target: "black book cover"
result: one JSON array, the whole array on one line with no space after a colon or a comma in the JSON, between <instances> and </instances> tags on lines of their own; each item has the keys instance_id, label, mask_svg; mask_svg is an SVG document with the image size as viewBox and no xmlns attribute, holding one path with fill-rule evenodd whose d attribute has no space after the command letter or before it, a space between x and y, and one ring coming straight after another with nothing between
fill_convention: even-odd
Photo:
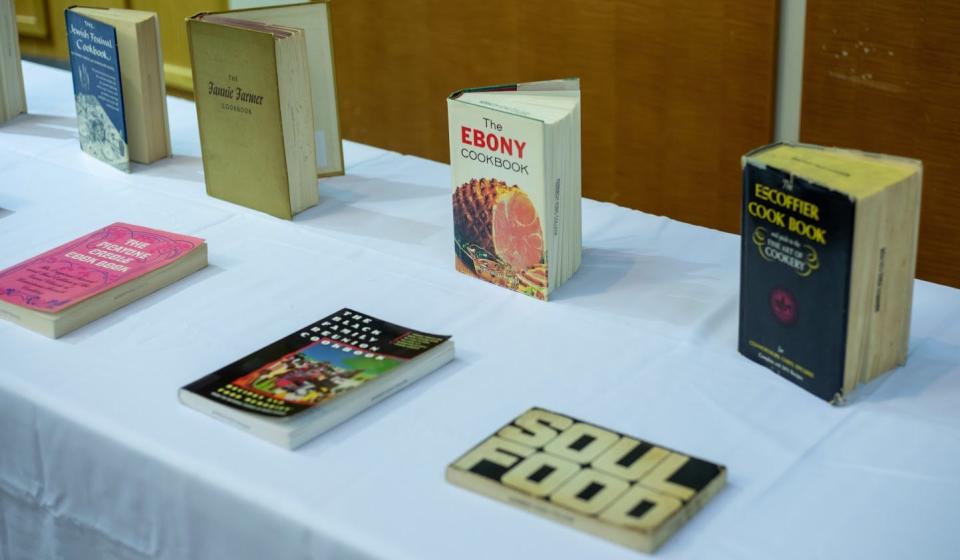
<instances>
[{"instance_id":1,"label":"black book cover","mask_svg":"<svg viewBox=\"0 0 960 560\"><path fill-rule=\"evenodd\" d=\"M404 363L438 346L451 337L417 331L344 308L337 312L292 333L184 387L188 391L238 409L275 417L287 417L329 401L365 383L389 373Z\"/></svg>"},{"instance_id":2,"label":"black book cover","mask_svg":"<svg viewBox=\"0 0 960 560\"><path fill-rule=\"evenodd\" d=\"M743 172L743 186L739 351L748 358L768 368L824 400L831 401L841 392L844 371L855 204L848 196L772 167L760 167L747 163Z\"/></svg>"}]
</instances>

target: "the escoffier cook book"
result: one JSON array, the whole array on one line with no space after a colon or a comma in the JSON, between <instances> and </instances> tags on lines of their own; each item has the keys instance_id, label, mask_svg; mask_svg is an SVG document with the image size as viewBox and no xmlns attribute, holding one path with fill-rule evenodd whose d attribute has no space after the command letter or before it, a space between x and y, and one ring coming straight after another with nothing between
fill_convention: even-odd
<instances>
[{"instance_id":1,"label":"the escoffier cook book","mask_svg":"<svg viewBox=\"0 0 960 560\"><path fill-rule=\"evenodd\" d=\"M778 144L753 151L743 157L743 191L739 352L820 398L835 403L843 402L853 389L906 361L919 220L922 166L919 161L848 150L807 145Z\"/></svg>"}]
</instances>

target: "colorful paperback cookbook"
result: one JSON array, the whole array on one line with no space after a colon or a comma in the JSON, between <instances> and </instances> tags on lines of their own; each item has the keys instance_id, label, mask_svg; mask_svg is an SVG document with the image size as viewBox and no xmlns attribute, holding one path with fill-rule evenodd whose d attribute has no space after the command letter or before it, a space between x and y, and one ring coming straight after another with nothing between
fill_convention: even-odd
<instances>
[{"instance_id":1,"label":"colorful paperback cookbook","mask_svg":"<svg viewBox=\"0 0 960 560\"><path fill-rule=\"evenodd\" d=\"M203 239L124 223L114 223L0 272L0 315L38 331L56 337L166 285L206 265L206 247Z\"/></svg>"},{"instance_id":2,"label":"colorful paperback cookbook","mask_svg":"<svg viewBox=\"0 0 960 560\"><path fill-rule=\"evenodd\" d=\"M349 309L342 309L182 388L179 397L187 405L240 426L261 437L283 446L294 448L452 359L453 346L449 336L425 333L374 318Z\"/></svg>"},{"instance_id":3,"label":"colorful paperback cookbook","mask_svg":"<svg viewBox=\"0 0 960 560\"><path fill-rule=\"evenodd\" d=\"M578 79L568 79L468 89L452 93L448 100L455 262L456 269L464 274L544 300L578 269L581 256L580 92Z\"/></svg>"}]
</instances>

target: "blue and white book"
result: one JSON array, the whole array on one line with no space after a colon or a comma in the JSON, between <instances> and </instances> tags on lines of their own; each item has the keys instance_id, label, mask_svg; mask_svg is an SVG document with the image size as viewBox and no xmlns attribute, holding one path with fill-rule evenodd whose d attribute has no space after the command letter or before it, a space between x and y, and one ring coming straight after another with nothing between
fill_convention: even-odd
<instances>
[{"instance_id":1,"label":"blue and white book","mask_svg":"<svg viewBox=\"0 0 960 560\"><path fill-rule=\"evenodd\" d=\"M76 104L80 144L83 151L119 169L130 172L130 161L148 163L170 155L169 131L158 23L155 13L131 10L74 7L65 11L68 43Z\"/></svg>"}]
</instances>

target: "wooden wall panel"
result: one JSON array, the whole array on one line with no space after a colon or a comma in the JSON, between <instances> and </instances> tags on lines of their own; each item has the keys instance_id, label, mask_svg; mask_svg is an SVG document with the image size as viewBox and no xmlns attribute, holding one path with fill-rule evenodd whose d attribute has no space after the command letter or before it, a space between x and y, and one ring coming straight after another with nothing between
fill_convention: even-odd
<instances>
[{"instance_id":1,"label":"wooden wall panel","mask_svg":"<svg viewBox=\"0 0 960 560\"><path fill-rule=\"evenodd\" d=\"M228 0L191 0L187 2L171 2L167 0L127 0L131 9L157 12L161 33L161 47L163 52L166 87L170 93L191 96L193 88L192 75L190 64L189 48L187 39L185 19L201 11L224 11L228 9Z\"/></svg>"},{"instance_id":2,"label":"wooden wall panel","mask_svg":"<svg viewBox=\"0 0 960 560\"><path fill-rule=\"evenodd\" d=\"M768 0L639 1L487 0L482 2L335 0L332 5L336 66L344 136L349 139L442 161L449 161L445 95L463 87L574 76L581 77L583 92L583 181L584 195L731 232L739 229L740 176L739 159L743 152L772 140L777 16L776 2Z\"/></svg>"},{"instance_id":3,"label":"wooden wall panel","mask_svg":"<svg viewBox=\"0 0 960 560\"><path fill-rule=\"evenodd\" d=\"M32 37L40 39L48 37L50 33L46 4L45 0L19 0L14 3L16 12L17 26L19 35Z\"/></svg>"},{"instance_id":4,"label":"wooden wall panel","mask_svg":"<svg viewBox=\"0 0 960 560\"><path fill-rule=\"evenodd\" d=\"M64 12L69 6L80 5L92 7L116 7L123 8L127 7L127 0L86 0L82 1L74 0L46 0L45 12L39 2L15 2L18 18L18 26L21 20L41 21L41 16L48 33L20 32L20 47L22 56L32 56L64 61L68 59L65 18Z\"/></svg>"},{"instance_id":5,"label":"wooden wall panel","mask_svg":"<svg viewBox=\"0 0 960 560\"><path fill-rule=\"evenodd\" d=\"M747 150L772 140L777 3L771 0L603 0L596 2L564 0L409 1L333 0L334 43L344 138L448 162L445 98L449 92L465 87L573 76L583 79L583 183L586 196L733 232L739 228L739 157ZM169 90L189 92L191 86L182 16L204 9L222 8L223 0L195 0L173 3L150 0L87 0L86 5L122 5L159 11ZM40 42L21 37L24 54L66 57L62 12L67 0L49 0L53 24L52 41Z\"/></svg>"},{"instance_id":6,"label":"wooden wall panel","mask_svg":"<svg viewBox=\"0 0 960 560\"><path fill-rule=\"evenodd\" d=\"M808 0L801 130L802 141L849 147L917 158L925 162L917 277L960 287L960 185L955 178L960 174L960 27L960 4L953 0L889 0L881 3L862 0Z\"/></svg>"},{"instance_id":7,"label":"wooden wall panel","mask_svg":"<svg viewBox=\"0 0 960 560\"><path fill-rule=\"evenodd\" d=\"M68 58L64 10L73 4L91 7L118 7L158 12L164 62L166 85L169 93L190 96L192 91L192 78L184 18L201 11L224 11L228 9L228 0L191 0L187 2L173 2L158 0L36 0L29 2L18 0L16 3L21 50L23 55L66 62Z\"/></svg>"}]
</instances>

